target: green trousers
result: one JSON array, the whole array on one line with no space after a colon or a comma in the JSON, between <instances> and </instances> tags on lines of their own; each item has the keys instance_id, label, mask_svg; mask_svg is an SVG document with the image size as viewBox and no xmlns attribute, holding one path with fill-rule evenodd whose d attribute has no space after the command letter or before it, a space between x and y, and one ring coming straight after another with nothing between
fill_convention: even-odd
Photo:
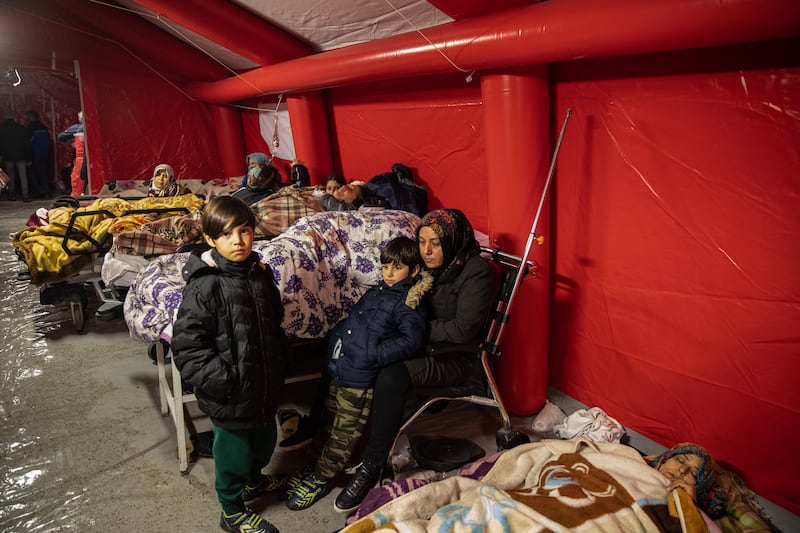
<instances>
[{"instance_id":1,"label":"green trousers","mask_svg":"<svg viewBox=\"0 0 800 533\"><path fill-rule=\"evenodd\" d=\"M215 476L215 487L220 505L227 515L244 511L245 507L241 497L245 484L256 486L261 478L261 469L268 464L276 445L277 429L274 418L271 423L255 428L232 430L222 428L212 423L214 438L212 451L214 460Z\"/></svg>"}]
</instances>

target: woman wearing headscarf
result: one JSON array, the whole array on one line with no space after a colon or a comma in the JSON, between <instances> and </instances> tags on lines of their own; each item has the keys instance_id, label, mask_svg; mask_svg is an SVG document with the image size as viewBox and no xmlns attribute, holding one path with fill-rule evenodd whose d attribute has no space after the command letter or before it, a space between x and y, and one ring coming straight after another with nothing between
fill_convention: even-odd
<instances>
[{"instance_id":1,"label":"woman wearing headscarf","mask_svg":"<svg viewBox=\"0 0 800 533\"><path fill-rule=\"evenodd\" d=\"M271 161L269 157L264 153L258 152L247 154L246 159L246 164L248 172L243 176L240 184L240 188L243 188L247 186L247 183L249 174L249 170L257 166L261 166L270 165Z\"/></svg>"},{"instance_id":2,"label":"woman wearing headscarf","mask_svg":"<svg viewBox=\"0 0 800 533\"><path fill-rule=\"evenodd\" d=\"M480 340L485 322L490 311L495 291L495 279L488 260L482 257L471 224L463 213L456 209L438 209L428 213L422 218L416 234L421 256L426 270L434 276L434 285L430 302L432 319L428 324L428 345L440 343L469 343ZM375 385L372 413L372 425L362 462L351 480L338 496L334 505L337 511L348 512L357 508L368 492L377 482L395 437L402 423L406 396L414 386L448 386L472 382L480 373L480 362L473 352L453 353L430 355L431 350L427 350L425 355L387 366L379 372Z\"/></svg>"},{"instance_id":3,"label":"woman wearing headscarf","mask_svg":"<svg viewBox=\"0 0 800 533\"><path fill-rule=\"evenodd\" d=\"M231 195L238 198L248 205L255 203L264 198L278 191L280 178L276 168L270 164L258 165L249 168L245 185Z\"/></svg>"},{"instance_id":4,"label":"woman wearing headscarf","mask_svg":"<svg viewBox=\"0 0 800 533\"><path fill-rule=\"evenodd\" d=\"M175 179L173 168L168 164L160 164L155 167L148 192L148 197L167 197L178 196L182 194L182 190Z\"/></svg>"},{"instance_id":5,"label":"woman wearing headscarf","mask_svg":"<svg viewBox=\"0 0 800 533\"><path fill-rule=\"evenodd\" d=\"M688 494L698 507L720 527L723 532L771 531L770 521L763 509L756 500L755 495L738 475L716 463L708 450L694 443L683 442L675 445L659 455L645 457L650 466L656 469L670 481L669 490L681 489Z\"/></svg>"}]
</instances>

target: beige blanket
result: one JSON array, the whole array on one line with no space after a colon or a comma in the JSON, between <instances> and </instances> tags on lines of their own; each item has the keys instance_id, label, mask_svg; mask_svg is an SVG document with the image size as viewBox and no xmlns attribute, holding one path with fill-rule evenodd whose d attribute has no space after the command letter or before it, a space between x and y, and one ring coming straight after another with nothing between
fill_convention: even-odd
<instances>
[{"instance_id":1,"label":"beige blanket","mask_svg":"<svg viewBox=\"0 0 800 533\"><path fill-rule=\"evenodd\" d=\"M504 453L481 481L457 476L423 486L392 501L344 529L346 533L382 531L422 532L520 532L575 531L580 532L681 531L680 521L670 516L667 503L667 480L644 462L636 450L621 444L596 444L582 437L574 440L547 440L517 447Z\"/></svg>"}]
</instances>

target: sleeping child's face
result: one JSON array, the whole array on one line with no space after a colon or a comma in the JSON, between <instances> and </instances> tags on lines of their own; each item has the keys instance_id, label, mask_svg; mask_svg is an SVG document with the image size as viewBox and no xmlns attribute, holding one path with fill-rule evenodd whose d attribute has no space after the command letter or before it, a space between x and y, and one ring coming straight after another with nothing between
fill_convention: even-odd
<instances>
[{"instance_id":1,"label":"sleeping child's face","mask_svg":"<svg viewBox=\"0 0 800 533\"><path fill-rule=\"evenodd\" d=\"M405 279L411 276L415 276L420 272L420 267L416 266L412 271L409 266L399 262L395 263L387 263L381 265L381 271L384 282L391 287L396 283Z\"/></svg>"},{"instance_id":2,"label":"sleeping child's face","mask_svg":"<svg viewBox=\"0 0 800 533\"><path fill-rule=\"evenodd\" d=\"M205 234L205 241L211 246L217 249L221 256L232 262L242 262L248 258L252 250L255 229L246 224L242 224L222 233L223 234L215 239Z\"/></svg>"},{"instance_id":3,"label":"sleeping child's face","mask_svg":"<svg viewBox=\"0 0 800 533\"><path fill-rule=\"evenodd\" d=\"M162 170L153 177L153 184L155 189L161 191L167 189L169 186L169 176L166 170Z\"/></svg>"}]
</instances>

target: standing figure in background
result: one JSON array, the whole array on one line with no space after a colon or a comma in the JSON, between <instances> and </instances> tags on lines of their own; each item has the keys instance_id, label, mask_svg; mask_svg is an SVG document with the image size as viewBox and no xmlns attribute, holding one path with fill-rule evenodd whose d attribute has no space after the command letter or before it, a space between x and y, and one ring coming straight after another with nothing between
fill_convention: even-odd
<instances>
[{"instance_id":1,"label":"standing figure in background","mask_svg":"<svg viewBox=\"0 0 800 533\"><path fill-rule=\"evenodd\" d=\"M4 115L4 120L0 126L0 157L4 169L9 178L8 188L9 194L8 198L12 201L16 200L17 182L19 183L23 201L29 202L29 188L27 172L27 166L32 157L30 140L27 129L15 121L13 110L5 110Z\"/></svg>"},{"instance_id":2,"label":"standing figure in background","mask_svg":"<svg viewBox=\"0 0 800 533\"><path fill-rule=\"evenodd\" d=\"M68 143L73 149L73 161L69 177L70 195L75 196L80 196L84 193L88 180L88 171L86 167L84 136L83 113L79 111L78 116L80 122L69 127L58 135L58 140L63 143Z\"/></svg>"},{"instance_id":3,"label":"standing figure in background","mask_svg":"<svg viewBox=\"0 0 800 533\"><path fill-rule=\"evenodd\" d=\"M72 196L80 196L84 194L88 183L88 178L86 164L85 141L85 132L82 130L75 133L73 138L75 151L75 157L70 179Z\"/></svg>"},{"instance_id":4,"label":"standing figure in background","mask_svg":"<svg viewBox=\"0 0 800 533\"><path fill-rule=\"evenodd\" d=\"M32 150L32 163L29 175L29 181L30 195L35 198L47 198L51 196L50 184L52 180L52 140L49 131L46 126L40 119L38 112L34 110L28 110L25 114L28 132Z\"/></svg>"}]
</instances>

